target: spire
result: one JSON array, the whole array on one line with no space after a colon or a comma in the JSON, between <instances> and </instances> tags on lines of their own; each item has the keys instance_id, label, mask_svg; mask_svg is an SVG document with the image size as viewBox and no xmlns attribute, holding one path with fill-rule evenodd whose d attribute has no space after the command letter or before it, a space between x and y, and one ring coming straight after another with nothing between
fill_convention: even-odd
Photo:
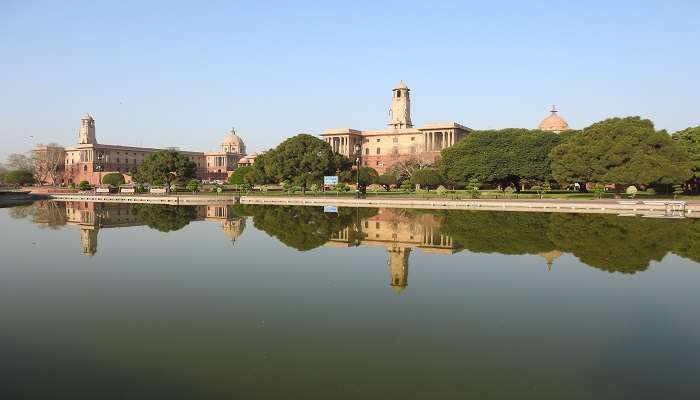
<instances>
[{"instance_id":1,"label":"spire","mask_svg":"<svg viewBox=\"0 0 700 400\"><path fill-rule=\"evenodd\" d=\"M552 113L556 113L559 111L556 109L556 105L552 105L552 107L550 111Z\"/></svg>"}]
</instances>

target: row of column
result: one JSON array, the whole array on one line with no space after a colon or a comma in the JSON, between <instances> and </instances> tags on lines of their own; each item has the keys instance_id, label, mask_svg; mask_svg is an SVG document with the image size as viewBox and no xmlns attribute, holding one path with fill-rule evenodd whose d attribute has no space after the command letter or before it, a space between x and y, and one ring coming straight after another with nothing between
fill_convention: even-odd
<instances>
[{"instance_id":1,"label":"row of column","mask_svg":"<svg viewBox=\"0 0 700 400\"><path fill-rule=\"evenodd\" d=\"M336 137L328 138L327 140L331 146L333 151L340 154L349 155L355 152L353 148L354 144L350 139L350 137Z\"/></svg>"},{"instance_id":2,"label":"row of column","mask_svg":"<svg viewBox=\"0 0 700 400\"><path fill-rule=\"evenodd\" d=\"M455 135L455 131L448 131L444 132L424 132L424 151L438 151L443 149L454 145L456 141Z\"/></svg>"}]
</instances>

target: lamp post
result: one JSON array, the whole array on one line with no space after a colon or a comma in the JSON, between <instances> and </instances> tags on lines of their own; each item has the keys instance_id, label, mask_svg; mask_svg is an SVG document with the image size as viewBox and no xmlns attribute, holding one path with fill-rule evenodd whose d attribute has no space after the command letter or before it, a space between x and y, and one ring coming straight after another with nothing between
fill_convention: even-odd
<instances>
[{"instance_id":1,"label":"lamp post","mask_svg":"<svg viewBox=\"0 0 700 400\"><path fill-rule=\"evenodd\" d=\"M355 152L356 172L356 196L358 200L360 197L359 171L360 165L360 160L361 148L360 144L356 143L354 147Z\"/></svg>"},{"instance_id":2,"label":"lamp post","mask_svg":"<svg viewBox=\"0 0 700 400\"><path fill-rule=\"evenodd\" d=\"M97 162L96 169L98 170L98 174L99 180L98 184L101 184L101 175L103 167L102 163L103 157L103 153L101 152L99 152L97 156Z\"/></svg>"}]
</instances>

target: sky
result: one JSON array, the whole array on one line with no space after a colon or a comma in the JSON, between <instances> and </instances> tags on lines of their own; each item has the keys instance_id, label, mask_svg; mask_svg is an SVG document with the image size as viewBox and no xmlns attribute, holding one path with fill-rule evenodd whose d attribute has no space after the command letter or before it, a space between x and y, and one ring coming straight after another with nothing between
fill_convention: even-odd
<instances>
[{"instance_id":1,"label":"sky","mask_svg":"<svg viewBox=\"0 0 700 400\"><path fill-rule=\"evenodd\" d=\"M637 115L653 120L657 128L673 131L700 124L700 1L350 1L222 2L60 1L0 0L0 162L10 153L28 151L36 143L58 142L69 147L77 143L80 119L87 111L95 117L97 138L100 143L155 147L176 147L196 151L214 151L232 126L244 140L249 153L271 148L286 138L302 132L316 135L329 128L381 129L386 126L392 88L402 79L412 90L412 122L418 126L430 122L455 121L477 130L516 127L535 128L554 103L573 128L581 128L608 117Z\"/></svg>"}]
</instances>

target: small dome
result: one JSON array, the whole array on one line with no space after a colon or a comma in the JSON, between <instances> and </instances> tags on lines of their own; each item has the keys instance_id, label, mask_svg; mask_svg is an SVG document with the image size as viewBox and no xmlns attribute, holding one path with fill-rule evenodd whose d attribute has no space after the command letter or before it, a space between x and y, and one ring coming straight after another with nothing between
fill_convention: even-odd
<instances>
[{"instance_id":1,"label":"small dome","mask_svg":"<svg viewBox=\"0 0 700 400\"><path fill-rule=\"evenodd\" d=\"M563 118L559 116L555 106L552 106L552 108L550 111L550 115L543 119L539 125L539 129L543 131L553 132L557 133L568 130L569 128L568 122Z\"/></svg>"},{"instance_id":2,"label":"small dome","mask_svg":"<svg viewBox=\"0 0 700 400\"><path fill-rule=\"evenodd\" d=\"M89 113L85 113L87 114L81 119L88 120L93 120L93 118Z\"/></svg>"},{"instance_id":3,"label":"small dome","mask_svg":"<svg viewBox=\"0 0 700 400\"><path fill-rule=\"evenodd\" d=\"M401 80L399 84L394 88L394 90L403 89L409 89L405 83Z\"/></svg>"}]
</instances>

